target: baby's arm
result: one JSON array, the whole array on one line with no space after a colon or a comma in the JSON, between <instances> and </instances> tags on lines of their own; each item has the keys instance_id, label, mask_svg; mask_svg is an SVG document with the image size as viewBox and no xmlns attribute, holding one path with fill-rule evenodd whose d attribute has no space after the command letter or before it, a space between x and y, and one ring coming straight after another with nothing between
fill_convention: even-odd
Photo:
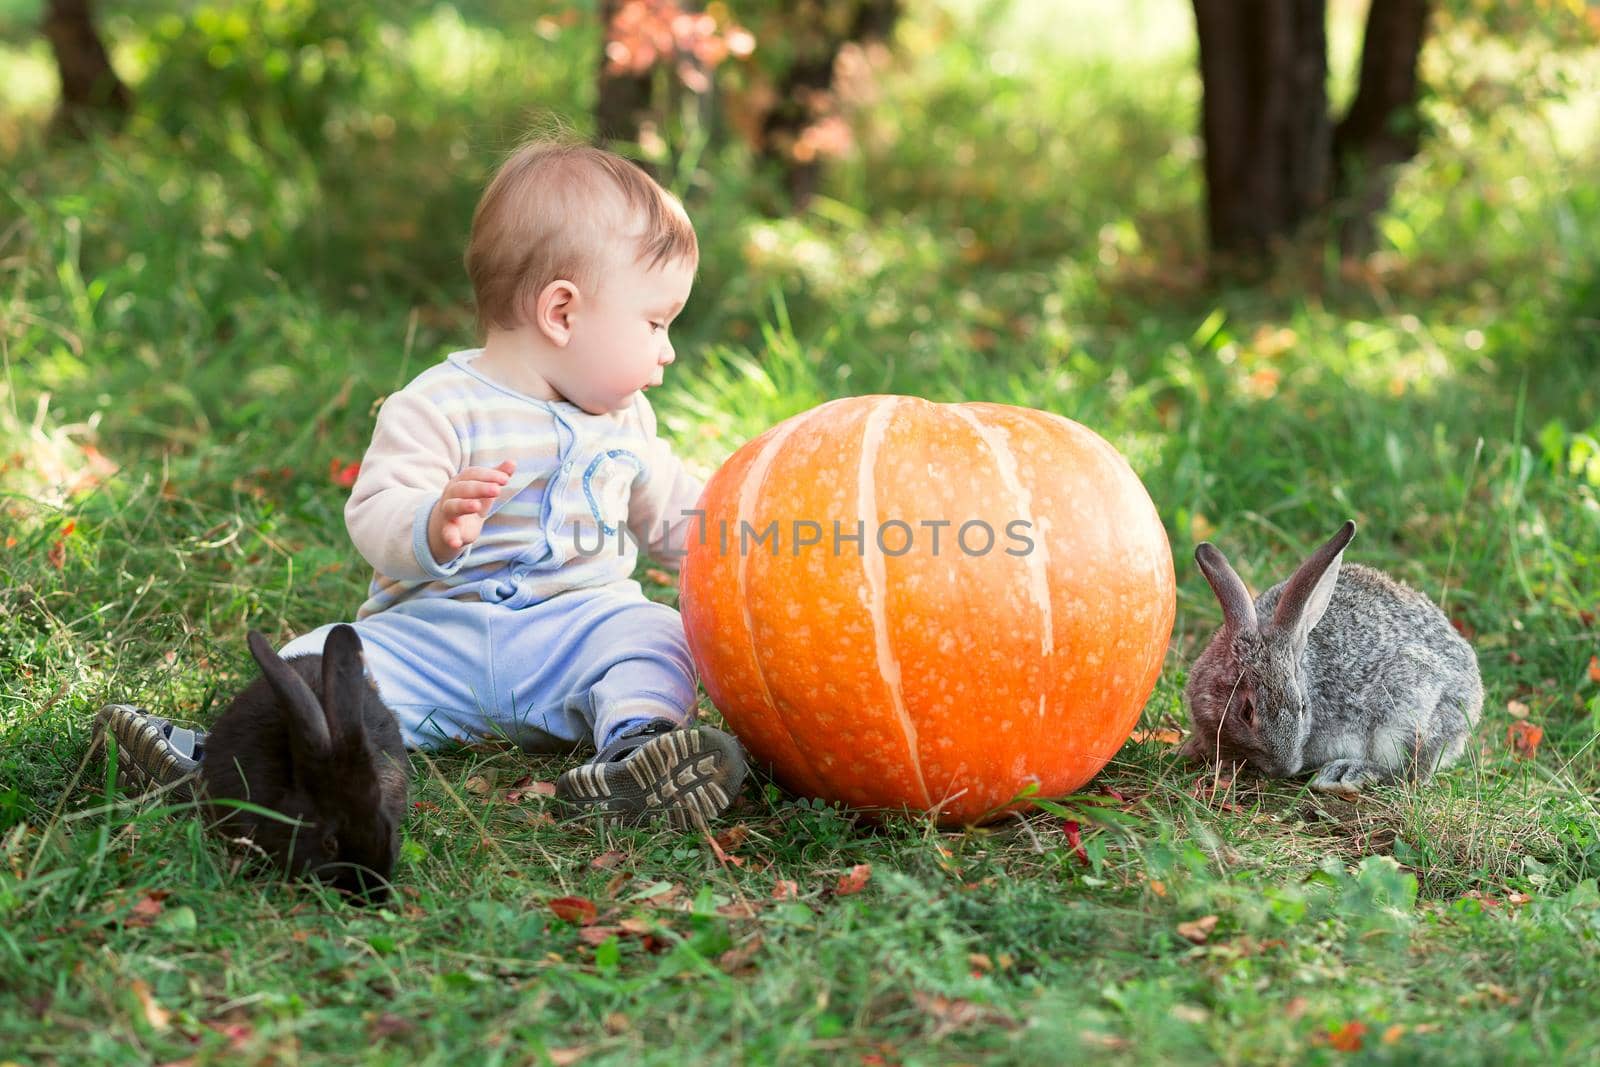
<instances>
[{"instance_id":1,"label":"baby's arm","mask_svg":"<svg viewBox=\"0 0 1600 1067\"><path fill-rule=\"evenodd\" d=\"M469 537L461 537L458 522L468 510L442 499L462 480L481 483L490 479L466 478L475 469L458 470L463 458L460 441L451 423L427 398L403 389L389 397L380 409L373 436L345 510L347 528L358 551L381 575L404 580L447 577L460 567L459 549L477 537L474 529ZM460 539L453 545L445 531L452 526ZM444 505L445 511L435 520L436 505ZM482 471L487 475L504 478L500 471Z\"/></svg>"},{"instance_id":2,"label":"baby's arm","mask_svg":"<svg viewBox=\"0 0 1600 1067\"><path fill-rule=\"evenodd\" d=\"M631 499L628 524L632 533L648 552L670 569L678 570L690 537L699 537L701 518L691 513L697 505L704 484L690 473L668 443L657 436L657 422L652 409L641 394L638 401L638 409L650 446L647 453L648 472L643 481L636 483Z\"/></svg>"}]
</instances>

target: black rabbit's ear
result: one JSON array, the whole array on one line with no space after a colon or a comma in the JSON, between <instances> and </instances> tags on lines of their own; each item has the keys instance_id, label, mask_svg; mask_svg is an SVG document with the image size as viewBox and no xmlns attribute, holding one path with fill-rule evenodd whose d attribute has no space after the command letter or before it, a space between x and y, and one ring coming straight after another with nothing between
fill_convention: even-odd
<instances>
[{"instance_id":1,"label":"black rabbit's ear","mask_svg":"<svg viewBox=\"0 0 1600 1067\"><path fill-rule=\"evenodd\" d=\"M1343 552L1356 532L1355 522L1347 520L1336 534L1307 559L1287 582L1274 613L1273 622L1277 626L1291 631L1297 643L1304 643L1310 632L1323 616L1331 600L1338 576Z\"/></svg>"},{"instance_id":2,"label":"black rabbit's ear","mask_svg":"<svg viewBox=\"0 0 1600 1067\"><path fill-rule=\"evenodd\" d=\"M361 737L363 729L362 714L365 685L365 677L362 642L355 629L346 623L333 628L325 641L322 661L324 706L328 729L335 745L342 745Z\"/></svg>"},{"instance_id":3,"label":"black rabbit's ear","mask_svg":"<svg viewBox=\"0 0 1600 1067\"><path fill-rule=\"evenodd\" d=\"M260 632L250 631L247 640L251 652L269 684L289 717L292 745L311 756L327 756L331 751L331 740L321 704L303 678L281 658Z\"/></svg>"},{"instance_id":4,"label":"black rabbit's ear","mask_svg":"<svg viewBox=\"0 0 1600 1067\"><path fill-rule=\"evenodd\" d=\"M1221 551L1209 542L1204 542L1196 548L1195 559L1222 606L1225 626L1234 631L1252 630L1258 625L1254 605L1246 587Z\"/></svg>"}]
</instances>

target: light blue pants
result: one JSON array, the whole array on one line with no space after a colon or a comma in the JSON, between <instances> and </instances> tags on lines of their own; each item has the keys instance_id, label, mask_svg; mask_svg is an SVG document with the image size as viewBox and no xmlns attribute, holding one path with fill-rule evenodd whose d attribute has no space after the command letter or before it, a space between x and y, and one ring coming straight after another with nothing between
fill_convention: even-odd
<instances>
[{"instance_id":1,"label":"light blue pants","mask_svg":"<svg viewBox=\"0 0 1600 1067\"><path fill-rule=\"evenodd\" d=\"M511 609L503 604L435 598L408 601L353 623L362 640L367 671L387 704L396 712L408 748L426 749L457 742L500 737L533 752L567 751L590 744L599 748L629 727L657 718L683 725L693 717L697 679L679 614L673 608L647 600L631 582L616 586L569 591L535 604ZM321 651L332 623L296 638L279 651L284 658Z\"/></svg>"}]
</instances>

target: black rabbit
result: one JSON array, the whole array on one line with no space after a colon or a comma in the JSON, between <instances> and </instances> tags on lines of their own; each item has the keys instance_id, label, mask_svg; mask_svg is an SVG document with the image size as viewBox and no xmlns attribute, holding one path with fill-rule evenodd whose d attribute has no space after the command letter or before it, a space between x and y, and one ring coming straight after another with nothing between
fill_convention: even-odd
<instances>
[{"instance_id":1,"label":"black rabbit","mask_svg":"<svg viewBox=\"0 0 1600 1067\"><path fill-rule=\"evenodd\" d=\"M360 638L352 627L343 624L330 631L322 654L281 659L261 634L251 631L247 643L263 674L236 697L210 731L199 769L208 821L227 839L247 839L291 876L311 875L372 901L384 899L399 847L400 826L407 808L409 767L397 721L365 674ZM278 818L228 804L230 800L246 801L289 818Z\"/></svg>"}]
</instances>

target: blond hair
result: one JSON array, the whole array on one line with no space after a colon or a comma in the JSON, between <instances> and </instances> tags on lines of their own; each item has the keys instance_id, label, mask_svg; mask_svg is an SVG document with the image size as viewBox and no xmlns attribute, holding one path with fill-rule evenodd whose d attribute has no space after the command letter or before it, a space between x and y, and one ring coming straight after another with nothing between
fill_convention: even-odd
<instances>
[{"instance_id":1,"label":"blond hair","mask_svg":"<svg viewBox=\"0 0 1600 1067\"><path fill-rule=\"evenodd\" d=\"M515 150L490 181L475 210L465 261L481 327L515 328L522 320L524 307L551 281L566 278L582 288L594 285L605 260L607 246L620 241L636 241L635 260L653 268L678 259L698 262L697 235L680 203L637 165L610 152L582 143L536 140Z\"/></svg>"}]
</instances>

